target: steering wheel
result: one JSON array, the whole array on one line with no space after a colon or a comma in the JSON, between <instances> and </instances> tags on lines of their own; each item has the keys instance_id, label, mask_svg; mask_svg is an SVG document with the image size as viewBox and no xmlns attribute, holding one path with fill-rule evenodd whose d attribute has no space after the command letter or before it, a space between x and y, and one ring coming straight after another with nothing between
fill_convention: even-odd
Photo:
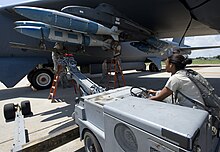
<instances>
[{"instance_id":1,"label":"steering wheel","mask_svg":"<svg viewBox=\"0 0 220 152\"><path fill-rule=\"evenodd\" d=\"M131 95L137 97L144 98L148 98L150 95L147 90L140 87L137 87L135 86L131 88L130 91ZM136 94L133 90L133 89L137 89L140 91L136 91Z\"/></svg>"}]
</instances>

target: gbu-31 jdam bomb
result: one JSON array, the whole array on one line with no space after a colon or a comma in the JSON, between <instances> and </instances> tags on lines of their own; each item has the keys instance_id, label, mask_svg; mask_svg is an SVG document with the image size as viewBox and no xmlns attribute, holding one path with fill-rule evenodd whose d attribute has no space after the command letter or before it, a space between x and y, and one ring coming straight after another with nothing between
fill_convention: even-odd
<instances>
[{"instance_id":1,"label":"gbu-31 jdam bomb","mask_svg":"<svg viewBox=\"0 0 220 152\"><path fill-rule=\"evenodd\" d=\"M17 26L32 26L43 27L47 27L50 25L41 22L33 21L17 21L13 23Z\"/></svg>"},{"instance_id":2,"label":"gbu-31 jdam bomb","mask_svg":"<svg viewBox=\"0 0 220 152\"><path fill-rule=\"evenodd\" d=\"M54 10L40 8L34 7L22 6L18 6L13 9L19 14L30 19L38 21L49 24L50 25L55 26L59 28L70 30L82 33L90 34L107 35L111 35L114 40L118 40L119 31L118 31L117 27L113 26L111 29L100 24L96 22L80 17L61 12Z\"/></svg>"},{"instance_id":3,"label":"gbu-31 jdam bomb","mask_svg":"<svg viewBox=\"0 0 220 152\"><path fill-rule=\"evenodd\" d=\"M153 31L144 27L133 21L127 17L123 14L119 12L112 6L108 4L104 3L100 4L95 8L80 6L66 6L60 10L62 12L77 16L91 20L101 24L107 27L117 26L119 31L121 31L120 36L121 39L128 40L132 40L130 39L136 40L140 40L140 41L153 34Z\"/></svg>"},{"instance_id":4,"label":"gbu-31 jdam bomb","mask_svg":"<svg viewBox=\"0 0 220 152\"><path fill-rule=\"evenodd\" d=\"M90 36L75 32L71 32L59 29L43 23L42 22L28 21L19 21L15 22L16 25L15 30L25 35L36 38L41 39L49 40L51 41L58 42L56 41L63 42L67 42L77 44L81 44L87 46L99 46L107 48L110 48L110 44L98 39L98 37L94 36Z\"/></svg>"}]
</instances>

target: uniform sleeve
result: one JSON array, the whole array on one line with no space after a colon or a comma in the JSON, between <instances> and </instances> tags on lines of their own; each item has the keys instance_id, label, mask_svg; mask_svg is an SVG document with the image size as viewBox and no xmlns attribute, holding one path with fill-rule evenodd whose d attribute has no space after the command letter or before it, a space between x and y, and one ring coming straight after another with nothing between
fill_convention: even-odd
<instances>
[{"instance_id":1,"label":"uniform sleeve","mask_svg":"<svg viewBox=\"0 0 220 152\"><path fill-rule=\"evenodd\" d=\"M171 91L176 92L176 90L177 90L179 86L179 82L178 78L174 75L170 77L167 82L165 86L166 87L170 89Z\"/></svg>"}]
</instances>

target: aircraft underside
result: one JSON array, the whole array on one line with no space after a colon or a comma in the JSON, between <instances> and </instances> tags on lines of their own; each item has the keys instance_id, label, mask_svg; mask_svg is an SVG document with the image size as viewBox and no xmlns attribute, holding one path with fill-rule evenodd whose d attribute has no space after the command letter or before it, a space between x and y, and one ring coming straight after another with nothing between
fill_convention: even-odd
<instances>
[{"instance_id":1,"label":"aircraft underside","mask_svg":"<svg viewBox=\"0 0 220 152\"><path fill-rule=\"evenodd\" d=\"M110 1L105 0L99 1L93 1L77 0L73 1L65 0L43 0L45 1L27 2L20 4L2 7L0 9L0 20L5 23L1 27L1 33L0 38L1 42L0 51L1 63L0 67L4 73L0 75L0 79L5 85L10 87L14 85L24 76L28 73L28 79L33 83L38 84L33 77L38 78L38 75L42 76L42 79L49 80L53 78L51 51L60 51L60 53L73 53L76 60L80 66L84 66L99 67L94 70L89 69L91 73L100 72L102 62L106 59L114 56L120 54L124 69L131 69L146 70L145 61L153 62L150 66L150 71L161 71L161 61L173 52L181 48L169 42L161 41L160 38L169 37L180 37L194 35L217 34L220 26L218 21L220 17L218 7L220 3L218 0L189 2L184 0L177 1L173 0L166 1L162 0L142 0L135 3L133 1L121 0L119 6L119 1L114 0ZM62 44L62 50L55 50L54 47L56 43ZM46 84L51 84L51 82L42 82L43 88L47 88ZM12 67L17 70L13 71L9 68ZM18 73L15 77L13 72ZM185 31L187 35L183 35Z\"/></svg>"}]
</instances>

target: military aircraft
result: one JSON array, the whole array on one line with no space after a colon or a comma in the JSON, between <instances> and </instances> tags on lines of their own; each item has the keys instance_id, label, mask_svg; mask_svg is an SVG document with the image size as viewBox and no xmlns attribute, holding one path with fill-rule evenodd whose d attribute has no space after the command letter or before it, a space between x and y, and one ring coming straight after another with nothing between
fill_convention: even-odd
<instances>
[{"instance_id":1,"label":"military aircraft","mask_svg":"<svg viewBox=\"0 0 220 152\"><path fill-rule=\"evenodd\" d=\"M53 77L53 73L51 70L51 55L50 51L58 51L54 48L55 42L61 42L67 52L75 54L75 58L82 70L90 67L90 73L96 72L101 68L101 64L104 59L113 57L119 50L124 69L145 69L144 61L150 60L154 63L151 67L151 71L155 71L160 70L160 62L163 58L161 57L181 48L165 41L159 40L159 38L172 37L180 37L198 35L217 34L219 29L218 20L220 16L219 11L217 6L220 2L216 0L208 1L199 0L194 2L182 0L177 1L175 0L149 0L147 1L141 0L137 2L123 0L119 2L115 0L109 1L104 0L100 1L92 1L78 0L74 1L66 0L39 0L37 1L20 3L2 7L0 9L0 20L5 23L1 25L1 42L0 65L1 71L0 79L6 86L10 87L14 85L23 77L28 73L28 79L35 88L40 89L44 89L50 87Z\"/></svg>"}]
</instances>

